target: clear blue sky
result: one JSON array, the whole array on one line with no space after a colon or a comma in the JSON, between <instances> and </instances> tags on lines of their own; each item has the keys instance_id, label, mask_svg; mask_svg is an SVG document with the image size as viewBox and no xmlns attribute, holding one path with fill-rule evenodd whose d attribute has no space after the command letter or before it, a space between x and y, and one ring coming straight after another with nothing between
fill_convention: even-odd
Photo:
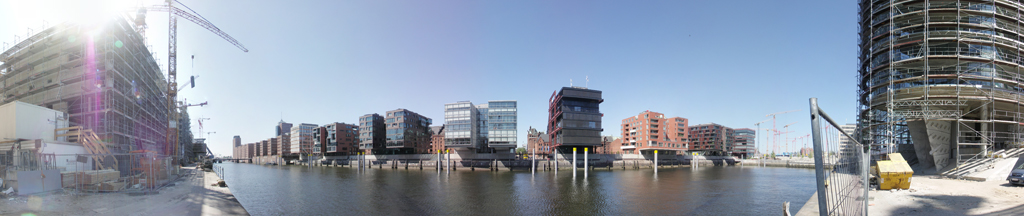
<instances>
[{"instance_id":1,"label":"clear blue sky","mask_svg":"<svg viewBox=\"0 0 1024 216\"><path fill-rule=\"evenodd\" d=\"M187 98L189 102L208 101L212 106L189 109L193 119L207 116L205 131L212 131L211 148L216 154L231 155L230 139L239 134L244 144L272 137L277 121L322 124L334 122L356 123L360 115L405 108L433 118L435 125L443 124L443 104L466 100L479 104L491 100L519 100L519 143L525 145L525 131L531 126L544 129L549 95L573 80L573 84L603 91L604 135L620 136L620 120L646 110L690 119L691 125L712 122L736 128L752 127L769 113L791 110L801 111L779 116L778 125L794 122L792 137L809 133L808 97L818 97L823 108L840 123L855 121L857 49L857 2L849 1L586 1L216 1L180 0L251 49L247 54L199 26L182 19L178 23L179 83L184 83L189 75L199 75L196 88L184 90L178 99ZM16 34L23 39L28 27L37 29L45 20L52 24L91 7L59 1L31 2L0 0L0 41L12 43ZM160 59L166 64L167 13L150 12L148 36ZM102 5L124 4L114 0ZM196 55L193 68L189 55ZM101 11L111 6L97 6Z\"/></svg>"}]
</instances>

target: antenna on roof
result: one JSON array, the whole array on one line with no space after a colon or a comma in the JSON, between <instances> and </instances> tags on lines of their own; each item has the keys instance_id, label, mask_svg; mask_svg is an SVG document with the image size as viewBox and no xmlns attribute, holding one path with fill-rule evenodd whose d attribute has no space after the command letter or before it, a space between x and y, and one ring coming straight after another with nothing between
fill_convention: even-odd
<instances>
[{"instance_id":1,"label":"antenna on roof","mask_svg":"<svg viewBox=\"0 0 1024 216\"><path fill-rule=\"evenodd\" d=\"M586 78L586 83L585 85L588 89L589 87L589 76L584 77Z\"/></svg>"},{"instance_id":2,"label":"antenna on roof","mask_svg":"<svg viewBox=\"0 0 1024 216\"><path fill-rule=\"evenodd\" d=\"M572 80L570 77L570 87L574 86L572 84Z\"/></svg>"}]
</instances>

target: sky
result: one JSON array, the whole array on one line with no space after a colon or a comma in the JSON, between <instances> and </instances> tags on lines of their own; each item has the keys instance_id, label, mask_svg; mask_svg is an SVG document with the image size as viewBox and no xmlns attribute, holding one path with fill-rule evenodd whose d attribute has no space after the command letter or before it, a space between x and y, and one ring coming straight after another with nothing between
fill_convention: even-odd
<instances>
[{"instance_id":1,"label":"sky","mask_svg":"<svg viewBox=\"0 0 1024 216\"><path fill-rule=\"evenodd\" d=\"M783 3L771 1L541 1L395 0L373 1L301 1L179 0L251 50L243 52L218 36L187 20L178 19L178 82L182 84L196 74L196 87L182 90L178 97L191 103L208 102L210 106L189 108L195 137L206 137L214 154L231 155L231 138L237 134L245 144L273 137L276 122L324 124L338 122L357 124L360 115L404 108L432 118L435 126L443 123L444 104L467 100L479 105L490 100L518 100L518 141L524 147L529 126L545 130L548 101L553 92L571 84L603 91L603 135L621 136L620 120L648 110L689 119L691 125L715 122L733 128L753 128L770 113L799 110L776 117L776 127L792 123L789 139L810 134L809 98L818 97L820 106L837 122L854 123L856 116L857 6L855 1L800 0ZM114 0L100 1L45 0L39 1L0 0L0 40L9 44L47 25L120 11L125 7L159 4L163 1ZM163 67L167 64L167 13L149 12L147 38ZM762 124L757 141L760 151L766 151L766 128L771 128L772 121ZM793 152L811 141L804 139L788 145ZM200 134L195 119L203 117L204 133Z\"/></svg>"}]
</instances>

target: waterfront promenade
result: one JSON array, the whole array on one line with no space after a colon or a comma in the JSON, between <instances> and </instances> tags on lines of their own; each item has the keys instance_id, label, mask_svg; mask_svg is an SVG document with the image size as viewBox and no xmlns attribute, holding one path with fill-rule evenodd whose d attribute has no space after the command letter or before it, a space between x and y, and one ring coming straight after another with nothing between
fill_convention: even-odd
<instances>
[{"instance_id":1,"label":"waterfront promenade","mask_svg":"<svg viewBox=\"0 0 1024 216\"><path fill-rule=\"evenodd\" d=\"M207 215L245 215L249 214L235 198L232 192L227 188L211 186L219 178L212 172L204 172L191 167L183 167L183 176L172 185L161 189L156 194L140 195L132 195L125 193L110 193L78 194L59 192L16 197L0 200L0 215L21 215L29 213L36 215L188 215L192 216Z\"/></svg>"}]
</instances>

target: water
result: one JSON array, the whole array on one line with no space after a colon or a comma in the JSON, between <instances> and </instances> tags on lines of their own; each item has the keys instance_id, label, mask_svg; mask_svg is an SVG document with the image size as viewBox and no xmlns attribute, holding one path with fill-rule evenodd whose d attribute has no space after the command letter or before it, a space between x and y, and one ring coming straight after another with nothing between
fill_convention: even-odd
<instances>
[{"instance_id":1,"label":"water","mask_svg":"<svg viewBox=\"0 0 1024 216\"><path fill-rule=\"evenodd\" d=\"M529 171L501 172L458 170L448 174L434 170L374 169L360 171L353 168L282 166L224 163L225 177L230 189L250 214L257 215L586 215L780 215L782 202L791 201L791 212L797 212L815 191L813 169L758 167L704 167L696 171L685 168L661 168L656 176L652 169L634 170L592 171L586 179L581 170L575 180L570 171L542 172L532 175Z\"/></svg>"}]
</instances>

